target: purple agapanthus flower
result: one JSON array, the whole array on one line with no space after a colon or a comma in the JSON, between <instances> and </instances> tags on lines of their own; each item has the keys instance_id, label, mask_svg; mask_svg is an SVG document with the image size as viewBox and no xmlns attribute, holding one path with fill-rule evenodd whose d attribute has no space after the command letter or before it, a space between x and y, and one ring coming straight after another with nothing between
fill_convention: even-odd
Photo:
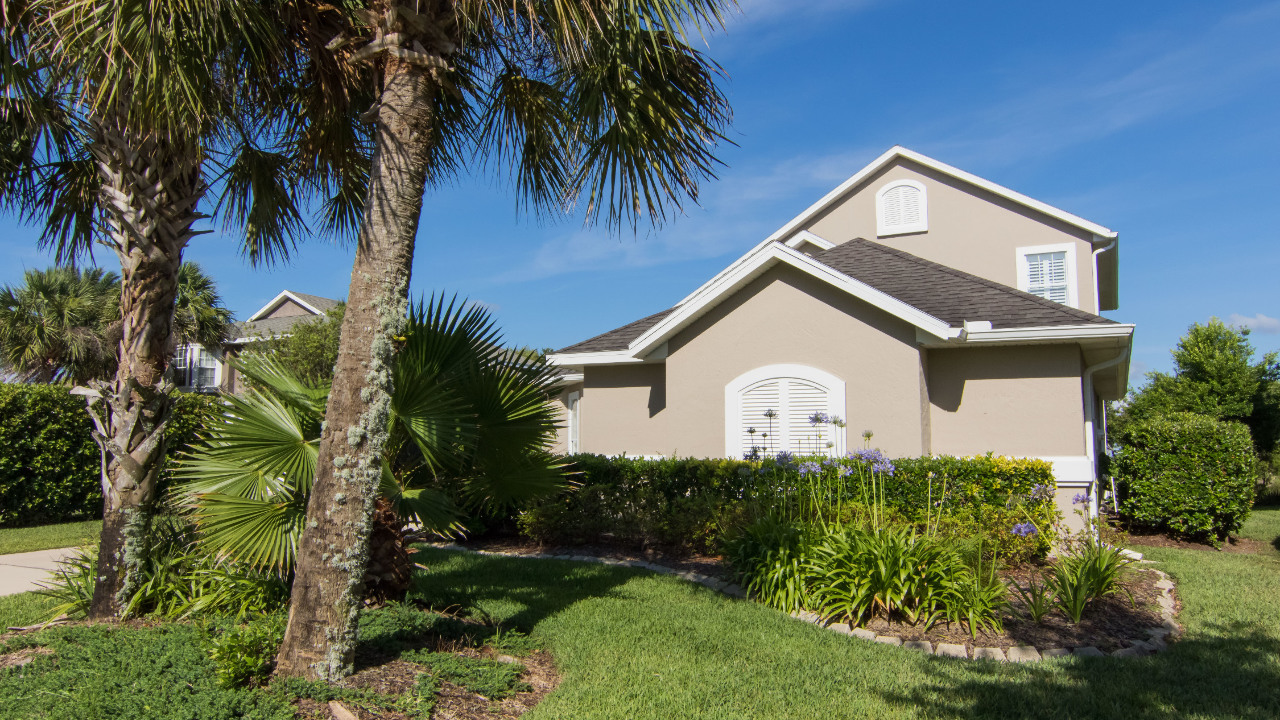
<instances>
[{"instance_id":1,"label":"purple agapanthus flower","mask_svg":"<svg viewBox=\"0 0 1280 720\"><path fill-rule=\"evenodd\" d=\"M809 418L809 423L812 425L825 424L829 422L829 418L827 414L822 412L814 412Z\"/></svg>"},{"instance_id":2,"label":"purple agapanthus flower","mask_svg":"<svg viewBox=\"0 0 1280 720\"><path fill-rule=\"evenodd\" d=\"M1031 522L1024 522L1013 525L1012 532L1021 537L1033 536L1039 533L1037 529Z\"/></svg>"},{"instance_id":3,"label":"purple agapanthus flower","mask_svg":"<svg viewBox=\"0 0 1280 720\"><path fill-rule=\"evenodd\" d=\"M808 461L800 464L798 469L802 476L815 475L820 474L823 468L816 462Z\"/></svg>"},{"instance_id":4,"label":"purple agapanthus flower","mask_svg":"<svg viewBox=\"0 0 1280 720\"><path fill-rule=\"evenodd\" d=\"M847 458L870 463L872 471L878 473L890 476L894 475L894 467L891 461L878 449L863 449L851 451L847 454Z\"/></svg>"},{"instance_id":5,"label":"purple agapanthus flower","mask_svg":"<svg viewBox=\"0 0 1280 720\"><path fill-rule=\"evenodd\" d=\"M1043 484L1037 484L1032 489L1030 494L1033 499L1043 501L1051 500L1053 496L1053 490L1049 485Z\"/></svg>"},{"instance_id":6,"label":"purple agapanthus flower","mask_svg":"<svg viewBox=\"0 0 1280 720\"><path fill-rule=\"evenodd\" d=\"M788 466L794 463L794 454L784 450L778 453L775 458L775 462L780 465Z\"/></svg>"},{"instance_id":7,"label":"purple agapanthus flower","mask_svg":"<svg viewBox=\"0 0 1280 720\"><path fill-rule=\"evenodd\" d=\"M838 476L843 478L848 476L854 473L854 469L852 467L844 465L840 465L838 471Z\"/></svg>"},{"instance_id":8,"label":"purple agapanthus flower","mask_svg":"<svg viewBox=\"0 0 1280 720\"><path fill-rule=\"evenodd\" d=\"M1089 499L1087 495L1088 494L1078 493L1073 497L1073 504L1084 505L1082 504L1087 504Z\"/></svg>"}]
</instances>

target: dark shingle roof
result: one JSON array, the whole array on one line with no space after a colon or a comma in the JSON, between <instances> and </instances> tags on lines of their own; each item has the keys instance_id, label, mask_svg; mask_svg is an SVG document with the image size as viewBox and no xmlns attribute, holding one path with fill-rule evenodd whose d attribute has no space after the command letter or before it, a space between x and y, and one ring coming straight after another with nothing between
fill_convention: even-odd
<instances>
[{"instance_id":1,"label":"dark shingle roof","mask_svg":"<svg viewBox=\"0 0 1280 720\"><path fill-rule=\"evenodd\" d=\"M323 297L292 291L287 291L298 298L311 305L322 312L326 312L341 303L341 301Z\"/></svg>"},{"instance_id":2,"label":"dark shingle roof","mask_svg":"<svg viewBox=\"0 0 1280 720\"><path fill-rule=\"evenodd\" d=\"M249 321L234 323L229 332L230 340L236 340L242 338L267 338L287 333L298 323L316 321L321 320L321 316L307 314L287 317L269 318L256 321Z\"/></svg>"},{"instance_id":3,"label":"dark shingle roof","mask_svg":"<svg viewBox=\"0 0 1280 720\"><path fill-rule=\"evenodd\" d=\"M993 328L1033 327L1114 323L1110 320L1014 289L1008 286L912 255L859 237L816 255L815 259L830 267L956 327L967 321L990 321Z\"/></svg>"},{"instance_id":4,"label":"dark shingle roof","mask_svg":"<svg viewBox=\"0 0 1280 720\"><path fill-rule=\"evenodd\" d=\"M562 349L555 352L562 353L600 352L626 349L629 343L651 328L672 312L675 308L671 308L641 319L616 329Z\"/></svg>"},{"instance_id":5,"label":"dark shingle roof","mask_svg":"<svg viewBox=\"0 0 1280 720\"><path fill-rule=\"evenodd\" d=\"M993 328L1037 327L1098 324L1115 324L1111 320L1020 291L1008 286L943 265L859 237L813 256L815 260L947 323L953 327L960 327L964 321L990 321ZM671 308L558 351L562 353L600 352L621 350L672 312Z\"/></svg>"}]
</instances>

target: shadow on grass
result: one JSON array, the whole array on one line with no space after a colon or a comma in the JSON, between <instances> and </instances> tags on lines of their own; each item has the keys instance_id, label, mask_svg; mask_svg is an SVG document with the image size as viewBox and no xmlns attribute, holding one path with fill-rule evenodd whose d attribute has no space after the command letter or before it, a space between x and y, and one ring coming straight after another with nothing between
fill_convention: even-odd
<instances>
[{"instance_id":1,"label":"shadow on grass","mask_svg":"<svg viewBox=\"0 0 1280 720\"><path fill-rule=\"evenodd\" d=\"M887 701L915 706L924 717L951 718L1026 717L1049 718L1120 718L1124 719L1197 717L1267 719L1280 718L1280 639L1258 633L1256 626L1241 624L1209 627L1207 632L1175 642L1169 650L1143 658L1071 658L1061 661L1016 666L1004 664L947 662L940 659L928 667L931 681L909 690L881 693Z\"/></svg>"},{"instance_id":2,"label":"shadow on grass","mask_svg":"<svg viewBox=\"0 0 1280 720\"><path fill-rule=\"evenodd\" d=\"M409 597L437 611L457 610L488 623L528 633L542 620L578 602L592 598L617 597L619 587L647 572L633 568L572 561L523 559L467 554L453 554L427 549L414 559L428 567L428 572L416 575Z\"/></svg>"}]
</instances>

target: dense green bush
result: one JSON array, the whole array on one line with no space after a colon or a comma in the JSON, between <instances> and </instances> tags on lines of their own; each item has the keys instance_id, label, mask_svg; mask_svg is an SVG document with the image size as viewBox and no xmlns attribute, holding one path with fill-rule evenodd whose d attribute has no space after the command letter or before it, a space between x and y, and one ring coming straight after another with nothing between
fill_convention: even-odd
<instances>
[{"instance_id":1,"label":"dense green bush","mask_svg":"<svg viewBox=\"0 0 1280 720\"><path fill-rule=\"evenodd\" d=\"M0 384L0 527L36 525L99 517L101 513L100 468L99 451L91 436L92 426L82 397L72 395L64 386L29 384ZM216 409L217 397L178 393L166 436L171 458L187 449ZM167 466L161 478L162 488L169 480L169 470Z\"/></svg>"},{"instance_id":2,"label":"dense green bush","mask_svg":"<svg viewBox=\"0 0 1280 720\"><path fill-rule=\"evenodd\" d=\"M522 534L538 542L572 544L600 543L701 552L718 550L718 540L725 530L740 523L744 503L777 490L779 478L796 477L795 464L717 459L640 459L583 454L568 457L578 487L522 513L517 520ZM884 482L884 506L897 517L911 521L923 521L927 508L942 509L949 533L970 534L978 527L1006 557L1029 557L1047 550L1053 518L1052 489L1054 485L1051 464L1040 460L985 456L962 458L946 456L892 460L894 471ZM1016 536L1010 532L1015 523L1032 520L1040 531L1032 536Z\"/></svg>"},{"instance_id":3,"label":"dense green bush","mask_svg":"<svg viewBox=\"0 0 1280 720\"><path fill-rule=\"evenodd\" d=\"M1248 427L1241 424L1188 413L1175 413L1133 423L1121 434L1114 464L1122 496L1121 515L1135 525L1166 530L1191 538L1220 540L1241 527L1251 508L1255 490L1256 460Z\"/></svg>"}]
</instances>

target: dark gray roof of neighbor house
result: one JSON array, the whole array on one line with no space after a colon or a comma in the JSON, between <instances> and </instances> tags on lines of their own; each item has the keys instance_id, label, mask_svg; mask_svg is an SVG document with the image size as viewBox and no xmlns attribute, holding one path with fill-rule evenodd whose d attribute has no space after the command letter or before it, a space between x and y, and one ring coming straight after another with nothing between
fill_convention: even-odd
<instances>
[{"instance_id":1,"label":"dark gray roof of neighbor house","mask_svg":"<svg viewBox=\"0 0 1280 720\"><path fill-rule=\"evenodd\" d=\"M288 291L293 295L314 307L322 312L326 312L340 304L342 301L293 291Z\"/></svg>"},{"instance_id":2,"label":"dark gray roof of neighbor house","mask_svg":"<svg viewBox=\"0 0 1280 720\"><path fill-rule=\"evenodd\" d=\"M990 321L995 329L1006 328L1101 324L1115 324L1111 320L1049 300L858 237L814 256L817 261L956 327L960 327L964 321Z\"/></svg>"},{"instance_id":3,"label":"dark gray roof of neighbor house","mask_svg":"<svg viewBox=\"0 0 1280 720\"><path fill-rule=\"evenodd\" d=\"M672 312L675 308L671 308L638 320L629 324L556 351L558 353L572 353L599 352L625 349L631 341L635 339L651 328Z\"/></svg>"},{"instance_id":4,"label":"dark gray roof of neighbor house","mask_svg":"<svg viewBox=\"0 0 1280 720\"><path fill-rule=\"evenodd\" d=\"M268 338L288 333L294 326L302 322L309 322L321 320L322 316L308 314L295 316L272 318L234 323L229 331L228 336L232 341L242 338Z\"/></svg>"},{"instance_id":5,"label":"dark gray roof of neighbor house","mask_svg":"<svg viewBox=\"0 0 1280 720\"><path fill-rule=\"evenodd\" d=\"M990 321L993 328L1038 327L1101 324L1115 324L1111 320L1020 291L1014 288L909 254L865 239L857 238L815 255L814 259L844 274L947 323L953 327L961 327L964 321ZM675 310L671 308L557 351L561 354L625 350L631 342Z\"/></svg>"}]
</instances>

